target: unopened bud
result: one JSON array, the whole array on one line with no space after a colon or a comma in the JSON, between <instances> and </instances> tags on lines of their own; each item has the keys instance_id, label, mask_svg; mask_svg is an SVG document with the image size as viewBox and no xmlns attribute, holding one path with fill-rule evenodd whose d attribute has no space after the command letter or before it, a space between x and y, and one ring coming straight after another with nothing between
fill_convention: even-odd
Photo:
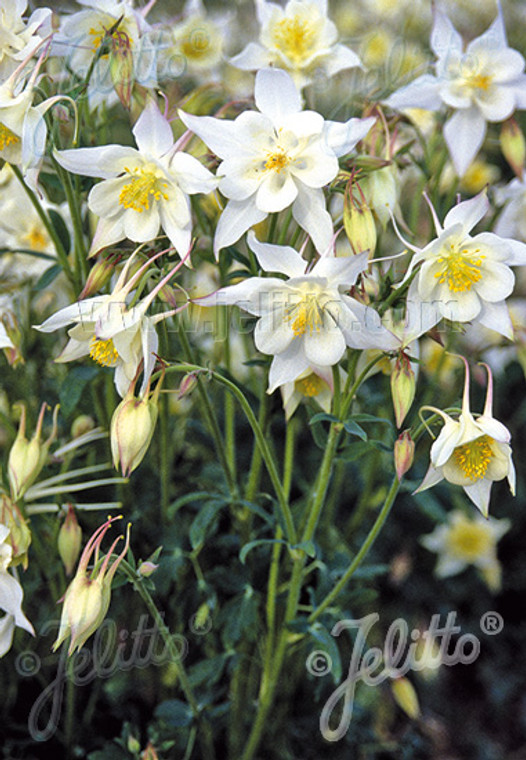
<instances>
[{"instance_id":1,"label":"unopened bud","mask_svg":"<svg viewBox=\"0 0 526 760\"><path fill-rule=\"evenodd\" d=\"M396 361L395 367L391 375L391 390L393 405L397 427L400 428L411 406L414 399L416 387L416 379L408 356L402 351L399 355Z\"/></svg>"},{"instance_id":2,"label":"unopened bud","mask_svg":"<svg viewBox=\"0 0 526 760\"><path fill-rule=\"evenodd\" d=\"M20 564L26 569L28 562L28 550L31 543L32 536L28 524L17 505L10 500L6 494L1 496L0 509L0 523L6 526L9 530L7 541L11 546L12 550L11 565L14 566Z\"/></svg>"},{"instance_id":3,"label":"unopened bud","mask_svg":"<svg viewBox=\"0 0 526 760\"><path fill-rule=\"evenodd\" d=\"M92 268L89 274L83 289L78 300L89 298L98 292L107 284L111 277L116 266L122 258L119 254L112 253L112 254L99 258Z\"/></svg>"},{"instance_id":4,"label":"unopened bud","mask_svg":"<svg viewBox=\"0 0 526 760\"><path fill-rule=\"evenodd\" d=\"M66 517L59 531L58 538L58 551L68 576L72 574L80 554L82 539L82 531L78 523L73 506L69 503Z\"/></svg>"},{"instance_id":5,"label":"unopened bud","mask_svg":"<svg viewBox=\"0 0 526 760\"><path fill-rule=\"evenodd\" d=\"M89 432L95 428L95 421L91 416L87 415L78 415L73 422L71 428L71 434L72 438L77 438Z\"/></svg>"},{"instance_id":6,"label":"unopened bud","mask_svg":"<svg viewBox=\"0 0 526 760\"><path fill-rule=\"evenodd\" d=\"M141 756L141 760L158 760L158 755L153 744L150 741L147 746L143 752Z\"/></svg>"},{"instance_id":7,"label":"unopened bud","mask_svg":"<svg viewBox=\"0 0 526 760\"><path fill-rule=\"evenodd\" d=\"M158 293L158 297L161 302L165 303L173 309L177 308L178 306L176 295L176 289L167 283L160 289Z\"/></svg>"},{"instance_id":8,"label":"unopened bud","mask_svg":"<svg viewBox=\"0 0 526 760\"><path fill-rule=\"evenodd\" d=\"M116 92L122 104L125 108L129 109L131 104L132 91L134 82L134 73L133 58L129 36L124 32L118 30L112 33L111 47L111 51L109 55L110 63L110 74Z\"/></svg>"},{"instance_id":9,"label":"unopened bud","mask_svg":"<svg viewBox=\"0 0 526 760\"><path fill-rule=\"evenodd\" d=\"M526 156L526 142L523 133L520 128L515 119L508 119L502 126L500 137L500 143L502 152L507 161L517 176L522 180Z\"/></svg>"},{"instance_id":10,"label":"unopened bud","mask_svg":"<svg viewBox=\"0 0 526 760\"><path fill-rule=\"evenodd\" d=\"M13 499L18 500L34 482L45 464L49 448L56 434L58 407L55 407L53 419L53 429L51 435L46 442L42 443L40 439L46 404L44 403L41 408L34 437L29 441L25 438L26 410L22 405L22 412L17 436L9 454L8 465L8 475Z\"/></svg>"},{"instance_id":11,"label":"unopened bud","mask_svg":"<svg viewBox=\"0 0 526 760\"><path fill-rule=\"evenodd\" d=\"M178 400L189 394L193 391L197 384L197 375L194 373L189 373L183 377L179 387L178 396Z\"/></svg>"},{"instance_id":12,"label":"unopened bud","mask_svg":"<svg viewBox=\"0 0 526 760\"><path fill-rule=\"evenodd\" d=\"M372 212L370 208L367 204L363 196L359 199L354 198L349 188L345 191L343 218L344 228L354 254L358 254L364 251L369 251L370 258L373 256L376 245L377 237L376 228Z\"/></svg>"},{"instance_id":13,"label":"unopened bud","mask_svg":"<svg viewBox=\"0 0 526 760\"><path fill-rule=\"evenodd\" d=\"M137 468L142 461L151 442L155 428L158 412L157 399L158 391L149 400L147 392L144 398L134 396L133 388L129 390L125 397L117 407L111 420L110 433L111 446L114 466L122 472L123 476L127 477Z\"/></svg>"},{"instance_id":14,"label":"unopened bud","mask_svg":"<svg viewBox=\"0 0 526 760\"><path fill-rule=\"evenodd\" d=\"M11 312L7 312L3 314L1 321L7 338L2 347L7 360L11 367L16 367L25 362L21 351L22 339L22 335L18 321L15 315Z\"/></svg>"},{"instance_id":15,"label":"unopened bud","mask_svg":"<svg viewBox=\"0 0 526 760\"><path fill-rule=\"evenodd\" d=\"M158 569L159 565L154 563L150 561L141 562L137 570L140 575L144 577L149 577Z\"/></svg>"},{"instance_id":16,"label":"unopened bud","mask_svg":"<svg viewBox=\"0 0 526 760\"><path fill-rule=\"evenodd\" d=\"M404 475L411 467L414 459L415 448L415 444L411 437L409 431L404 431L395 442L394 447L394 456L395 468L398 479L401 480Z\"/></svg>"},{"instance_id":17,"label":"unopened bud","mask_svg":"<svg viewBox=\"0 0 526 760\"><path fill-rule=\"evenodd\" d=\"M127 748L128 752L135 755L135 754L139 753L140 749L140 743L136 737L132 735L130 735L127 740Z\"/></svg>"},{"instance_id":18,"label":"unopened bud","mask_svg":"<svg viewBox=\"0 0 526 760\"><path fill-rule=\"evenodd\" d=\"M363 180L363 190L369 205L378 218L384 230L391 217L397 207L398 197L398 188L396 168L393 164L391 164L371 173Z\"/></svg>"},{"instance_id":19,"label":"unopened bud","mask_svg":"<svg viewBox=\"0 0 526 760\"><path fill-rule=\"evenodd\" d=\"M402 677L393 680L391 683L391 688L394 699L401 709L413 720L420 716L420 709L418 697L412 683L406 677Z\"/></svg>"}]
</instances>

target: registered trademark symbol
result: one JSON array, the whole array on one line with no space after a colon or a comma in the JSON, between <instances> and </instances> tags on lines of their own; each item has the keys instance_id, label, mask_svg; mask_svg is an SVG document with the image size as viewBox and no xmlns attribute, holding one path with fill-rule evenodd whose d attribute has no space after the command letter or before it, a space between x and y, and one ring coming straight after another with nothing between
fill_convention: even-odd
<instances>
[{"instance_id":1,"label":"registered trademark symbol","mask_svg":"<svg viewBox=\"0 0 526 760\"><path fill-rule=\"evenodd\" d=\"M494 611L488 611L481 616L480 623L480 627L482 632L488 635L495 635L501 632L504 627L504 621L502 616L498 613Z\"/></svg>"}]
</instances>

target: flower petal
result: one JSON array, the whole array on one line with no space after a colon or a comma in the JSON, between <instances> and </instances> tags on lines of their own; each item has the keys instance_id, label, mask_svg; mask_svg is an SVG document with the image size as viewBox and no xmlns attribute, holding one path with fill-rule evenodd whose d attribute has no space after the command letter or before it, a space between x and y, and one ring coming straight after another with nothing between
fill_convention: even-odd
<instances>
[{"instance_id":1,"label":"flower petal","mask_svg":"<svg viewBox=\"0 0 526 760\"><path fill-rule=\"evenodd\" d=\"M325 206L325 198L321 189L313 188L298 187L298 195L292 206L293 216L298 225L304 229L311 237L317 251L321 254L325 254L332 245L333 229L332 219Z\"/></svg>"},{"instance_id":2,"label":"flower petal","mask_svg":"<svg viewBox=\"0 0 526 760\"><path fill-rule=\"evenodd\" d=\"M267 68L259 70L256 75L254 96L257 108L264 114L270 118L276 127L280 127L284 119L291 114L298 113L302 110L301 103L301 97L292 79L288 73L280 69Z\"/></svg>"},{"instance_id":3,"label":"flower petal","mask_svg":"<svg viewBox=\"0 0 526 760\"><path fill-rule=\"evenodd\" d=\"M256 205L254 196L244 201L229 201L222 213L217 225L214 241L214 251L216 259L221 249L234 243L252 226L262 221L267 217L267 213L261 210Z\"/></svg>"},{"instance_id":4,"label":"flower petal","mask_svg":"<svg viewBox=\"0 0 526 760\"><path fill-rule=\"evenodd\" d=\"M134 126L132 131L136 141L139 151L149 156L158 158L170 150L174 143L174 139L172 129L169 122L161 113L156 102L152 98L148 102Z\"/></svg>"},{"instance_id":5,"label":"flower petal","mask_svg":"<svg viewBox=\"0 0 526 760\"><path fill-rule=\"evenodd\" d=\"M481 147L486 133L486 123L484 118L476 107L457 111L445 124L443 131L447 146L457 174L460 178L464 175Z\"/></svg>"},{"instance_id":6,"label":"flower petal","mask_svg":"<svg viewBox=\"0 0 526 760\"><path fill-rule=\"evenodd\" d=\"M264 271L269 272L279 272L290 277L299 277L304 274L306 267L306 262L297 251L288 246L274 245L260 242L252 231L248 233L247 240L249 246L256 256L259 264Z\"/></svg>"}]
</instances>

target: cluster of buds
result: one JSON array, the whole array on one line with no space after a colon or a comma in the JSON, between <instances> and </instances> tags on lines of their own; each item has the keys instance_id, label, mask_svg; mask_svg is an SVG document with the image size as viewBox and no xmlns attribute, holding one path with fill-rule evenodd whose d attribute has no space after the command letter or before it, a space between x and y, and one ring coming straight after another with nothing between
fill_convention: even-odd
<instances>
[{"instance_id":1,"label":"cluster of buds","mask_svg":"<svg viewBox=\"0 0 526 760\"><path fill-rule=\"evenodd\" d=\"M35 481L42 469L48 456L49 448L56 435L57 427L58 406L55 407L53 418L53 427L50 437L44 442L40 441L44 416L47 406L44 402L41 408L35 433L29 442L25 436L26 422L26 407L22 406L21 416L18 433L9 454L8 463L8 474L12 497L15 501L21 498L27 490Z\"/></svg>"},{"instance_id":2,"label":"cluster of buds","mask_svg":"<svg viewBox=\"0 0 526 760\"><path fill-rule=\"evenodd\" d=\"M71 637L67 655L72 655L76 650L80 650L89 637L99 628L107 613L110 602L112 581L116 571L129 548L130 524L128 526L124 549L109 566L114 549L123 536L119 536L113 543L105 557L99 556L101 543L110 526L122 517L114 517L109 519L94 532L85 547L80 559L76 574L67 589L63 599L63 607L58 636L52 648L55 652L68 636ZM88 571L88 566L94 553L93 567Z\"/></svg>"}]
</instances>

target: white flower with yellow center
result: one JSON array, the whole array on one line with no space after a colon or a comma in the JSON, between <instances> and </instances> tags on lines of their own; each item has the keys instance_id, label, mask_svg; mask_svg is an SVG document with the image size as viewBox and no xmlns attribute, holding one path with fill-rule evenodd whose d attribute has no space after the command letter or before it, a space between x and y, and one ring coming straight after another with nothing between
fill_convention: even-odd
<instances>
[{"instance_id":1,"label":"white flower with yellow center","mask_svg":"<svg viewBox=\"0 0 526 760\"><path fill-rule=\"evenodd\" d=\"M460 510L456 510L449 514L447 524L439 525L432 533L422 537L419 542L429 550L440 554L435 570L436 577L443 578L458 574L471 564L480 572L491 591L498 591L500 587L501 569L496 550L497 542L507 533L511 526L511 521L507 519L484 518L476 514L473 519L468 517Z\"/></svg>"},{"instance_id":2,"label":"white flower with yellow center","mask_svg":"<svg viewBox=\"0 0 526 760\"><path fill-rule=\"evenodd\" d=\"M469 200L459 203L446 215L442 226L431 208L438 237L421 250L404 241L407 246L415 252L405 279L412 275L417 264L421 266L409 289L408 299L428 310L433 308L435 316L435 324L443 317L456 322L469 322L475 320L509 338L513 339L513 330L505 300L513 292L515 277L509 266L526 265L526 244L514 240L500 237L493 233L484 232L471 237L470 232L489 210L489 204L485 192Z\"/></svg>"},{"instance_id":3,"label":"white flower with yellow center","mask_svg":"<svg viewBox=\"0 0 526 760\"><path fill-rule=\"evenodd\" d=\"M289 0L284 8L274 3L263 0L256 0L256 10L261 29L259 43L249 43L245 49L231 60L232 65L245 70L255 70L273 65L289 72L300 90L312 81L315 76L322 72L329 77L344 69L361 66L361 61L355 53L345 46L337 43L338 34L336 26L327 16L328 9L327 0Z\"/></svg>"},{"instance_id":4,"label":"white flower with yellow center","mask_svg":"<svg viewBox=\"0 0 526 760\"><path fill-rule=\"evenodd\" d=\"M156 50L150 35L151 28L140 11L133 7L133 3L126 0L77 0L85 9L64 18L60 30L54 37L52 52L57 55L67 57L69 66L80 79L86 78L95 57L102 45L107 45L109 51L127 50L131 54L133 65L133 79L143 86L150 87L156 86ZM88 86L88 97L91 108L117 99L113 96L114 84L111 68L112 61L110 53L103 53L95 63Z\"/></svg>"},{"instance_id":5,"label":"white flower with yellow center","mask_svg":"<svg viewBox=\"0 0 526 760\"><path fill-rule=\"evenodd\" d=\"M27 0L3 0L0 7L0 81L4 81L16 68L19 63L34 53L44 38L51 34L51 10L47 8L40 8L35 10L26 22L23 18L28 6Z\"/></svg>"},{"instance_id":6,"label":"white flower with yellow center","mask_svg":"<svg viewBox=\"0 0 526 760\"><path fill-rule=\"evenodd\" d=\"M332 367L311 367L306 370L295 380L284 384L280 386L284 410L286 419L289 420L301 402L307 400L316 402L325 413L330 412L334 388L333 382Z\"/></svg>"},{"instance_id":7,"label":"white flower with yellow center","mask_svg":"<svg viewBox=\"0 0 526 760\"><path fill-rule=\"evenodd\" d=\"M202 306L235 305L258 317L254 337L257 350L274 356L269 375L269 393L273 392L277 387L296 380L314 365L324 371L339 362L344 354L347 346L359 348L391 346L393 336L381 325L379 315L372 309L339 291L344 288L348 290L355 284L357 277L368 267L368 253L346 258L323 257L310 269L300 254L290 247L260 243L251 232L248 243L263 270L287 275L286 281L275 277L253 277L198 300Z\"/></svg>"},{"instance_id":8,"label":"white flower with yellow center","mask_svg":"<svg viewBox=\"0 0 526 760\"><path fill-rule=\"evenodd\" d=\"M201 138L222 161L216 173L220 178L219 189L229 200L220 218L215 234L214 249L216 255L223 248L236 242L249 228L265 219L269 213L279 212L291 206L294 219L311 237L318 252L325 253L331 244L333 232L332 220L326 209L323 188L335 178L339 170L338 157L350 152L372 127L375 119L351 119L345 123L330 122L314 111L302 111L300 96L288 74L280 69L263 69L256 74L255 101L259 112L247 111L230 121L204 116L194 116L180 111L179 115L185 125Z\"/></svg>"},{"instance_id":9,"label":"white flower with yellow center","mask_svg":"<svg viewBox=\"0 0 526 760\"><path fill-rule=\"evenodd\" d=\"M435 111L446 105L456 110L444 125L444 136L457 174L462 177L482 145L486 132L486 122L500 122L506 119L517 109L526 109L526 77L524 73L525 62L523 56L517 51L508 47L500 3L496 19L483 35L471 41L464 52L462 38L445 14L437 8L431 38L431 46L438 59L435 65L436 75L424 74L389 97L386 103L395 109L422 108Z\"/></svg>"},{"instance_id":10,"label":"white flower with yellow center","mask_svg":"<svg viewBox=\"0 0 526 760\"><path fill-rule=\"evenodd\" d=\"M11 647L15 626L20 627L34 635L34 629L22 610L23 590L17 579L7 571L12 559L12 547L7 541L10 531L5 525L0 524L0 610L6 613L0 620L0 657L4 656Z\"/></svg>"},{"instance_id":11,"label":"white flower with yellow center","mask_svg":"<svg viewBox=\"0 0 526 760\"><path fill-rule=\"evenodd\" d=\"M488 379L487 395L483 414L475 419L469 409L469 367L464 359L466 370L462 409L459 419L455 420L446 413L433 407L422 407L429 409L442 417L445 424L431 448L429 468L424 480L415 493L425 490L445 479L452 484L462 486L467 495L484 516L487 517L492 483L507 478L511 493L515 495L515 483L516 479L510 444L511 437L507 428L492 416L493 383L491 371L487 365Z\"/></svg>"},{"instance_id":12,"label":"white flower with yellow center","mask_svg":"<svg viewBox=\"0 0 526 760\"><path fill-rule=\"evenodd\" d=\"M192 221L189 194L208 193L216 187L217 179L193 157L177 150L170 124L160 112L155 102L150 100L132 130L139 149L117 145L56 151L56 158L62 166L73 173L91 177L101 177L104 181L93 186L88 198L89 209L100 218L90 251L91 256L107 246L127 238L138 243L150 241L157 236L161 227L181 257L186 255L190 249Z\"/></svg>"},{"instance_id":13,"label":"white flower with yellow center","mask_svg":"<svg viewBox=\"0 0 526 760\"><path fill-rule=\"evenodd\" d=\"M158 348L158 337L154 326L159 322L173 315L175 310L164 312L151 317L145 314L161 289L182 265L182 261L162 279L147 296L132 306L127 305L128 297L154 259L161 255L161 252L148 261L126 282L128 272L134 257L130 258L121 273L112 293L79 301L60 310L35 328L42 332L53 332L74 322L73 327L68 331L69 341L55 361L64 363L88 356L101 366L115 369L114 381L119 395L123 398L141 367L143 374L141 396L145 392L155 365Z\"/></svg>"}]
</instances>

